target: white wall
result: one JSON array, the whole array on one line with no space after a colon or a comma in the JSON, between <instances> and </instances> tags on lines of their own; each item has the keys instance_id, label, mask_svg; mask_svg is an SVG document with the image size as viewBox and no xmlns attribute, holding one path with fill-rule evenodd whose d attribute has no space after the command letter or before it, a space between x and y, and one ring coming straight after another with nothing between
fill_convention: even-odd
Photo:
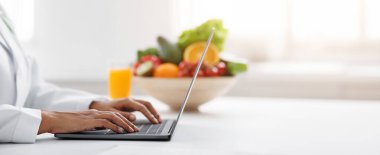
<instances>
[{"instance_id":1,"label":"white wall","mask_svg":"<svg viewBox=\"0 0 380 155\"><path fill-rule=\"evenodd\" d=\"M25 46L38 60L44 77L49 80L62 86L76 88L106 95L107 89L107 68L110 60L115 59L133 62L136 50L155 44L156 35L164 35L174 40L181 31L178 24L185 21L186 17L179 16L178 12L187 7L184 3L172 0L46 0L34 0L34 34L29 42L26 42ZM380 72L378 71L379 65L372 66L373 70L368 70L368 66L359 66L359 69L353 70L354 66L346 66L341 70L337 70L332 78L330 74L320 73L303 64L294 62L298 64L291 65L275 64L273 69L272 64L256 65L251 65L248 74L241 75L241 79L228 95L275 97L301 97L324 98L365 99L379 99L380 86L379 82ZM236 40L236 44L231 44L230 48L238 48L249 47L247 42ZM288 75L288 68L296 69L296 74ZM137 89L133 88L134 94L141 94ZM255 53L255 57L260 57L259 53ZM256 44L262 44L255 40ZM297 71L298 66L302 68ZM324 72L326 67L322 67ZM309 73L313 73L310 77Z\"/></svg>"},{"instance_id":2,"label":"white wall","mask_svg":"<svg viewBox=\"0 0 380 155\"><path fill-rule=\"evenodd\" d=\"M110 60L115 60L119 61L124 60L130 62L135 59L135 53L137 49L145 48L150 45L155 45L157 35L163 35L173 39L175 35L172 26L173 18L171 13L173 9L171 0L113 0L109 1L101 0L35 0L35 16L34 35L30 42L25 44L27 49L36 57L39 62L43 75L48 79L56 80L69 79L105 79L107 75L107 69Z\"/></svg>"}]
</instances>

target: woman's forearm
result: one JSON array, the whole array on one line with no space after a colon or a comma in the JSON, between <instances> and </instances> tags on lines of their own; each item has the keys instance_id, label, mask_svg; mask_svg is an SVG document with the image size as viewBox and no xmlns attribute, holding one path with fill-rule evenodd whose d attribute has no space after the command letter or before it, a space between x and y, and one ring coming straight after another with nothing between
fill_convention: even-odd
<instances>
[{"instance_id":1,"label":"woman's forearm","mask_svg":"<svg viewBox=\"0 0 380 155\"><path fill-rule=\"evenodd\" d=\"M50 125L52 125L52 122L50 121L51 117L50 119L51 116L49 116L53 114L51 113L53 112L43 111L41 113L41 122L39 127L38 134L47 133L51 132L51 128Z\"/></svg>"},{"instance_id":2,"label":"woman's forearm","mask_svg":"<svg viewBox=\"0 0 380 155\"><path fill-rule=\"evenodd\" d=\"M48 133L70 133L91 130L98 127L110 129L117 133L122 133L124 129L129 132L134 132L138 131L138 127L132 128L134 125L121 115L115 112L91 110L75 112L63 112L41 111L41 121L39 129L37 134Z\"/></svg>"}]
</instances>

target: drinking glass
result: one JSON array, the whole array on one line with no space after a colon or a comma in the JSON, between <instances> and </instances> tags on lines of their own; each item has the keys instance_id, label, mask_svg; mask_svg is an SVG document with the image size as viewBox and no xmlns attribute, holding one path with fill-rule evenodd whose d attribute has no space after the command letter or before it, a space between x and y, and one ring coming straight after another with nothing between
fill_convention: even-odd
<instances>
[{"instance_id":1,"label":"drinking glass","mask_svg":"<svg viewBox=\"0 0 380 155\"><path fill-rule=\"evenodd\" d=\"M115 99L129 97L131 92L131 86L133 73L132 68L125 64L112 64L108 72L109 72L108 81L109 90L109 94L112 99Z\"/></svg>"}]
</instances>

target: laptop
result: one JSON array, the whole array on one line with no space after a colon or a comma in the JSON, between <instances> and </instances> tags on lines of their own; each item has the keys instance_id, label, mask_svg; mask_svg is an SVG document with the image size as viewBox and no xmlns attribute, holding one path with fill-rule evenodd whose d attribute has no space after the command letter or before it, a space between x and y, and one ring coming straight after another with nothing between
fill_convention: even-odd
<instances>
[{"instance_id":1,"label":"laptop","mask_svg":"<svg viewBox=\"0 0 380 155\"><path fill-rule=\"evenodd\" d=\"M202 63L204 58L212 39L215 30L213 28L210 33L201 57L198 64L194 75L193 76L187 92L184 99L177 117L175 120L164 120L159 124L152 124L147 120L136 120L135 125L139 128L139 132L130 133L124 132L126 133L116 133L109 129L97 130L86 131L74 133L65 133L55 134L55 137L65 139L97 139L120 140L154 140L169 141L173 135L176 127L183 112L190 95L195 82Z\"/></svg>"}]
</instances>

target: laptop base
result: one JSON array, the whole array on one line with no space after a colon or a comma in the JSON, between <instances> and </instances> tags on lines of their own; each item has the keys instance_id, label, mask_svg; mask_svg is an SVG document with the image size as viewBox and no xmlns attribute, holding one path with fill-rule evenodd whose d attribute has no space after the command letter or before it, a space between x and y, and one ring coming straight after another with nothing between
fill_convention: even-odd
<instances>
[{"instance_id":1,"label":"laptop base","mask_svg":"<svg viewBox=\"0 0 380 155\"><path fill-rule=\"evenodd\" d=\"M173 128L175 125L176 120L164 120L162 124L161 122L162 127L157 129L153 128L158 125L151 124L145 120L141 121L136 121L135 125L140 128L140 132L130 133L123 133L119 134L115 133L109 129L99 130L87 131L75 133L71 133L55 134L55 137L65 139L81 139L102 140L140 140L163 141L170 141L171 137L173 133ZM152 132L148 130L156 130L156 132Z\"/></svg>"}]
</instances>

